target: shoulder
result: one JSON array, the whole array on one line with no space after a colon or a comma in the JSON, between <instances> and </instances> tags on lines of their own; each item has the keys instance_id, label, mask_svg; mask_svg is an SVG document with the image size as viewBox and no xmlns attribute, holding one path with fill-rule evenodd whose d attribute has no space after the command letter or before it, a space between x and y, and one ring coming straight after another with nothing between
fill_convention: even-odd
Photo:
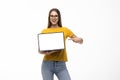
<instances>
[{"instance_id":1,"label":"shoulder","mask_svg":"<svg viewBox=\"0 0 120 80\"><path fill-rule=\"evenodd\" d=\"M61 29L68 30L68 28L66 27L61 27L63 28Z\"/></svg>"},{"instance_id":2,"label":"shoulder","mask_svg":"<svg viewBox=\"0 0 120 80\"><path fill-rule=\"evenodd\" d=\"M42 30L41 33L46 33L48 29L49 28L46 28Z\"/></svg>"},{"instance_id":3,"label":"shoulder","mask_svg":"<svg viewBox=\"0 0 120 80\"><path fill-rule=\"evenodd\" d=\"M63 26L62 28L65 29L69 29L67 27Z\"/></svg>"},{"instance_id":4,"label":"shoulder","mask_svg":"<svg viewBox=\"0 0 120 80\"><path fill-rule=\"evenodd\" d=\"M66 31L72 31L67 27L61 27Z\"/></svg>"}]
</instances>

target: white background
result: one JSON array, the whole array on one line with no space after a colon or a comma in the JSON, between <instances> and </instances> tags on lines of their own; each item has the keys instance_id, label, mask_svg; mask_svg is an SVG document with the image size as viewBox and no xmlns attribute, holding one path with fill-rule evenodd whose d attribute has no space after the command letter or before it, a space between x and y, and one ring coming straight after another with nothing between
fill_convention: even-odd
<instances>
[{"instance_id":1,"label":"white background","mask_svg":"<svg viewBox=\"0 0 120 80\"><path fill-rule=\"evenodd\" d=\"M63 25L67 27L73 31L76 35L83 38L85 42L81 45L74 43L71 41L67 40L67 47L68 57L69 61L67 63L68 69L70 73L72 80L120 80L120 31L120 4L120 0L1 0L0 3L0 80L42 80L41 73L41 64L43 56L44 55L42 55L38 53L37 35L43 29L47 27L47 23L48 15L49 10L54 7L59 9L61 12ZM54 80L57 80L56 76Z\"/></svg>"}]
</instances>

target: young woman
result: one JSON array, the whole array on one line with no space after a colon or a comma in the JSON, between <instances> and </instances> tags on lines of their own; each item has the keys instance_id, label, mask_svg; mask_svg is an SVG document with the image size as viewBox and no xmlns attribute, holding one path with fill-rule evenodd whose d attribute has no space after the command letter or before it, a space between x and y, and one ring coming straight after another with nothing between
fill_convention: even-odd
<instances>
[{"instance_id":1,"label":"young woman","mask_svg":"<svg viewBox=\"0 0 120 80\"><path fill-rule=\"evenodd\" d=\"M54 74L56 75L59 80L71 80L71 79L66 66L66 61L68 61L67 56L66 48L63 50L44 52L40 52L41 54L45 54L44 59L43 57L42 68L41 68L43 80L53 80L54 78ZM62 26L61 17L60 11L58 9L54 8L49 11L48 21L48 25L47 29L45 29L40 33L44 33L57 32L64 32L64 37L65 39L69 37L73 42L81 44L83 43L83 39L79 37L76 36L71 30L67 28Z\"/></svg>"}]
</instances>

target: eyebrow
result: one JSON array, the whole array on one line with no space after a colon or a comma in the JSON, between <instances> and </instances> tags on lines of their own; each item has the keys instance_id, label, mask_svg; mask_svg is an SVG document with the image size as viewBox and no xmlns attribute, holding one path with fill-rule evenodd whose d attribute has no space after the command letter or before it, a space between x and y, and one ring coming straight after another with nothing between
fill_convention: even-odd
<instances>
[{"instance_id":1,"label":"eyebrow","mask_svg":"<svg viewBox=\"0 0 120 80\"><path fill-rule=\"evenodd\" d=\"M55 17L53 16L57 17L59 15L50 15L51 17Z\"/></svg>"}]
</instances>

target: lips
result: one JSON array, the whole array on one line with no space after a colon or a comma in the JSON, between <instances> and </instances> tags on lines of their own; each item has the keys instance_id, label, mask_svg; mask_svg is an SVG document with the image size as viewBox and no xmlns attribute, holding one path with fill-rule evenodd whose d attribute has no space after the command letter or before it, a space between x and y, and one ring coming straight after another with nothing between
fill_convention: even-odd
<instances>
[{"instance_id":1,"label":"lips","mask_svg":"<svg viewBox=\"0 0 120 80\"><path fill-rule=\"evenodd\" d=\"M56 22L56 20L52 20L52 22Z\"/></svg>"},{"instance_id":2,"label":"lips","mask_svg":"<svg viewBox=\"0 0 120 80\"><path fill-rule=\"evenodd\" d=\"M59 20L54 18L50 20L52 24L57 24L58 21Z\"/></svg>"},{"instance_id":3,"label":"lips","mask_svg":"<svg viewBox=\"0 0 120 80\"><path fill-rule=\"evenodd\" d=\"M57 20L52 20L52 23L55 24L57 23Z\"/></svg>"}]
</instances>

